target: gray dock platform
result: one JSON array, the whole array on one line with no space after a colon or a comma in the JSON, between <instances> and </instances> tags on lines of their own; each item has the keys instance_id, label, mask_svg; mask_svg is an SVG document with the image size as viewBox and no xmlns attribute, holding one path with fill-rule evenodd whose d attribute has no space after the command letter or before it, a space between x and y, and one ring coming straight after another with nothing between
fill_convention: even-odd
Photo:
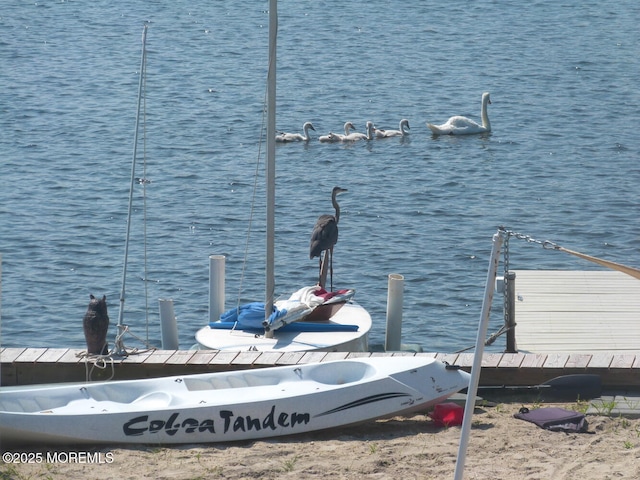
<instances>
[{"instance_id":1,"label":"gray dock platform","mask_svg":"<svg viewBox=\"0 0 640 480\"><path fill-rule=\"evenodd\" d=\"M516 346L518 351L542 353L584 353L613 352L617 354L640 354L640 280L616 271L575 271L515 270L515 328Z\"/></svg>"}]
</instances>

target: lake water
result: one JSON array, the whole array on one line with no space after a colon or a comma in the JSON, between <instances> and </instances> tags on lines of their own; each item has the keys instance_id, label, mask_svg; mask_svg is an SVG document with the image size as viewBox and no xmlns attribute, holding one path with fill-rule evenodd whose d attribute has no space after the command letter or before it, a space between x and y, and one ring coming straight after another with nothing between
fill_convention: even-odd
<instances>
[{"instance_id":1,"label":"lake water","mask_svg":"<svg viewBox=\"0 0 640 480\"><path fill-rule=\"evenodd\" d=\"M306 120L316 127L314 141L277 147L276 293L286 294L317 281L317 259L308 259L309 236L317 215L331 212L330 191L336 184L350 191L341 197L340 239L335 250L335 286L357 288L356 298L373 315L372 343L383 343L388 273L405 276L403 340L420 343L428 351L453 351L474 345L493 233L499 225L588 254L640 267L640 89L640 4L635 0L562 2L556 0L442 3L366 1L282 1L279 6L277 125L280 130L299 131ZM0 13L0 247L3 260L1 346L85 347L81 324L90 294L107 296L112 326L117 323L122 271L143 23L149 21L144 140L138 148L138 175L152 182L135 190L125 321L137 335L159 346L157 298L174 298L182 349L194 344L194 333L208 321L208 255L226 255L227 304L264 299L264 190L262 129L267 61L268 1L45 1L8 3ZM511 267L519 269L589 269L598 268L565 254L511 239ZM410 119L411 136L346 145L318 143L317 135L340 130L347 119L362 130L369 119L382 128L396 128L401 118ZM433 138L425 122L441 123L456 113L479 119L481 93L491 92L491 135ZM501 325L500 298L496 299L490 332ZM147 270L143 262L145 225ZM490 348L504 349L503 339Z\"/></svg>"}]
</instances>

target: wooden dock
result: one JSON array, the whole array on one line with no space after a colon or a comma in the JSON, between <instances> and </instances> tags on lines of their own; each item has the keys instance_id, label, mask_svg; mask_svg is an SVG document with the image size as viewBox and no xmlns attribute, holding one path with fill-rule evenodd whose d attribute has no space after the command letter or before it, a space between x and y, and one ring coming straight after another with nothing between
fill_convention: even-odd
<instances>
[{"instance_id":1,"label":"wooden dock","mask_svg":"<svg viewBox=\"0 0 640 480\"><path fill-rule=\"evenodd\" d=\"M518 351L542 353L584 353L607 352L640 354L640 280L616 271L561 271L515 270L515 326L516 347Z\"/></svg>"},{"instance_id":2,"label":"wooden dock","mask_svg":"<svg viewBox=\"0 0 640 480\"><path fill-rule=\"evenodd\" d=\"M640 281L619 272L599 271L531 271L517 270L515 281L515 336L518 353L484 353L481 385L536 385L561 375L591 373L600 375L604 387L640 390ZM275 352L221 352L202 350L151 350L120 357L85 357L85 350L60 348L0 348L0 385L7 386L47 383L134 379L299 364L365 356L420 355L435 357L470 372L474 353L417 353Z\"/></svg>"},{"instance_id":3,"label":"wooden dock","mask_svg":"<svg viewBox=\"0 0 640 480\"><path fill-rule=\"evenodd\" d=\"M473 362L473 353L380 353L304 352L279 353L271 352L225 352L185 350L154 350L119 358L97 360L83 356L84 350L57 348L2 348L0 352L0 381L2 386L9 386L45 383L95 381L112 379L117 380L245 369L326 361L365 356L383 356L414 355L435 357L470 372ZM640 354L598 352L593 354L575 354L563 353L541 354L509 353L484 353L480 385L536 385L561 375L584 373L600 374L604 386L610 388L640 389Z\"/></svg>"}]
</instances>

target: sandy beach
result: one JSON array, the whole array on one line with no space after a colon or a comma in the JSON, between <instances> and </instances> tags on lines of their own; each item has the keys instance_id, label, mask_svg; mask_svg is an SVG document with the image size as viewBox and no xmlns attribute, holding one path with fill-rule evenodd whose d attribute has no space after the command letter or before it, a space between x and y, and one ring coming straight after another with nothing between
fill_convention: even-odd
<instances>
[{"instance_id":1,"label":"sandy beach","mask_svg":"<svg viewBox=\"0 0 640 480\"><path fill-rule=\"evenodd\" d=\"M173 479L308 479L322 478L351 479L453 479L461 431L460 427L439 428L425 413L408 417L398 417L370 422L353 427L330 430L300 436L275 438L270 440L238 443L165 447L148 446L58 450L58 462L0 464L0 479L75 479L98 478L102 480ZM552 432L513 417L520 407L559 406L577 411L585 406L577 404L543 404L499 403L490 407L479 407L474 414L463 479L522 480L579 480L640 479L640 420L592 414L587 417L591 434ZM74 459L73 455L87 452L94 456Z\"/></svg>"}]
</instances>

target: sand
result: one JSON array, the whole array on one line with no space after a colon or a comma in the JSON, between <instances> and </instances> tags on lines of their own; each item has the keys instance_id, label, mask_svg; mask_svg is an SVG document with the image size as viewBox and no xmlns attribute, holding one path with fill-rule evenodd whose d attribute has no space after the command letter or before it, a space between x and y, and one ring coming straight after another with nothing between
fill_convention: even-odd
<instances>
[{"instance_id":1,"label":"sand","mask_svg":"<svg viewBox=\"0 0 640 480\"><path fill-rule=\"evenodd\" d=\"M438 428L427 415L418 415L374 421L353 427L254 442L166 447L124 447L62 450L59 462L0 464L0 479L99 479L103 480L172 479L379 479L453 479L461 431L460 427ZM594 434L551 432L513 417L523 403L499 403L494 406L478 408L473 420L463 479L520 480L575 480L640 479L640 420L603 415L588 415L589 429ZM94 453L93 464L68 460L69 454ZM555 406L571 409L581 409L580 404L523 404L529 408Z\"/></svg>"}]
</instances>

